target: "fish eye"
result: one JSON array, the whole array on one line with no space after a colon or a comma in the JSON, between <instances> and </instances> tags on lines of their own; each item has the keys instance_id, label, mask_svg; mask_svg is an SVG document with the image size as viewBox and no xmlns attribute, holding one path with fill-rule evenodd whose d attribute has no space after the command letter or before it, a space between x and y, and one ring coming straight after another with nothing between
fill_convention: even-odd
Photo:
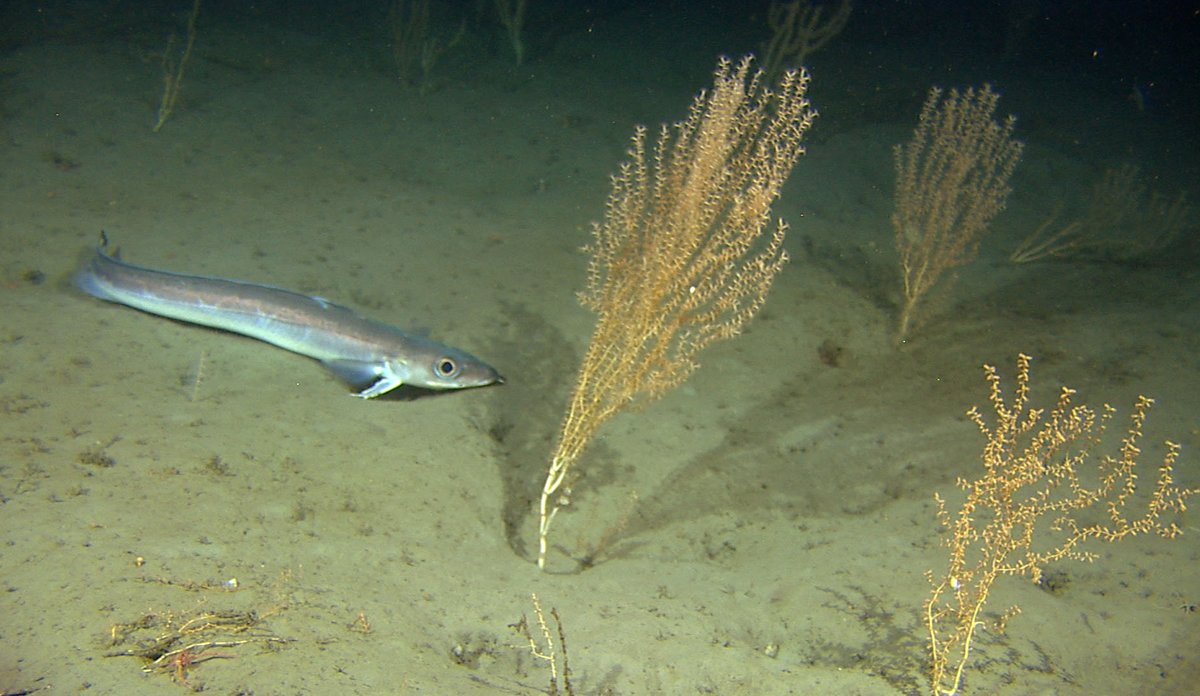
<instances>
[{"instance_id":1,"label":"fish eye","mask_svg":"<svg viewBox=\"0 0 1200 696\"><path fill-rule=\"evenodd\" d=\"M446 356L438 359L434 365L434 369L437 375L442 378L452 378L458 375L460 371L460 366L453 358Z\"/></svg>"}]
</instances>

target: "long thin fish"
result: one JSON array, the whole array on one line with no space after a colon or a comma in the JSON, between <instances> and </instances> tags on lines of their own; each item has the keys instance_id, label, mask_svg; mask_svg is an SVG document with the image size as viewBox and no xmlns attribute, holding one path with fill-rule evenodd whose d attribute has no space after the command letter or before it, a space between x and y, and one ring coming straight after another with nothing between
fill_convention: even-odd
<instances>
[{"instance_id":1,"label":"long thin fish","mask_svg":"<svg viewBox=\"0 0 1200 696\"><path fill-rule=\"evenodd\" d=\"M466 352L361 316L350 309L318 297L308 296L273 287L226 279L178 274L129 264L107 251L107 236L102 233L101 242L89 264L76 275L76 284L89 295L161 316L245 335L317 360L353 387L361 389L355 395L371 399L406 384L433 390L462 389L504 382L496 369Z\"/></svg>"}]
</instances>

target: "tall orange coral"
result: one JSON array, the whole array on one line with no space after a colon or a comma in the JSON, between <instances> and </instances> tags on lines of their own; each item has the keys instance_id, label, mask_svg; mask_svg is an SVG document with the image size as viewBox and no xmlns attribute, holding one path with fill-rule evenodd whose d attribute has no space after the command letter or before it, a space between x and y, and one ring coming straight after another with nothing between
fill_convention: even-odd
<instances>
[{"instance_id":1,"label":"tall orange coral","mask_svg":"<svg viewBox=\"0 0 1200 696\"><path fill-rule=\"evenodd\" d=\"M1094 561L1099 555L1080 546L1090 540L1114 542L1150 532L1172 539L1182 532L1167 516L1186 510L1186 499L1200 493L1200 489L1174 486L1173 469L1180 447L1168 441L1153 490L1143 493L1138 486L1139 442L1152 399L1140 396L1133 408L1128 430L1116 455L1093 457L1116 410L1105 404L1101 410L1071 403L1075 391L1065 387L1051 410L1029 408L1029 356L1018 356L1015 391L1011 401L1005 401L995 367L984 366L994 417L992 424L974 407L967 413L987 438L981 458L984 470L977 480L958 479L965 498L957 513L950 515L942 498L935 495L950 554L944 575L927 574L933 589L924 606L924 620L929 636L933 696L958 694L978 630L984 626L982 612L994 582L1003 575L1017 575L1040 583L1046 564L1063 559ZM1014 606L998 618L1001 625L1019 610ZM1095 521L1097 509L1106 511L1107 520Z\"/></svg>"},{"instance_id":2,"label":"tall orange coral","mask_svg":"<svg viewBox=\"0 0 1200 696\"><path fill-rule=\"evenodd\" d=\"M1016 120L1010 116L1002 126L992 120L999 96L986 85L981 89L951 90L943 101L941 89L931 88L910 143L895 147L897 182L893 219L902 272L904 297L896 335L897 344L907 340L920 302L945 271L973 260L979 240L996 214L1004 209L1010 190L1008 181L1022 155L1023 145L1011 138Z\"/></svg>"},{"instance_id":3,"label":"tall orange coral","mask_svg":"<svg viewBox=\"0 0 1200 696\"><path fill-rule=\"evenodd\" d=\"M558 510L570 500L568 474L602 424L636 403L654 399L682 383L698 366L697 355L712 342L736 336L762 306L773 281L787 259L783 244L786 226L781 220L773 226L771 207L804 149L800 142L816 116L805 96L808 78L803 72L786 72L775 91L767 90L748 56L736 65L722 58L715 73L713 89L697 96L686 119L673 127L663 126L648 153L646 129L636 129L629 159L614 178L604 221L594 226L587 289L580 295L583 304L597 313L597 322L580 369L544 485L539 508L539 566L545 566L549 528Z\"/></svg>"}]
</instances>

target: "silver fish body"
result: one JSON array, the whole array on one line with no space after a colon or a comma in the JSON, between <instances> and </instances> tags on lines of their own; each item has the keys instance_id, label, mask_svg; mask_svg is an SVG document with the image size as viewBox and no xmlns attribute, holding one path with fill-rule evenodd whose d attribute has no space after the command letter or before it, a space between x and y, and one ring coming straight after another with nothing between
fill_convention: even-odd
<instances>
[{"instance_id":1,"label":"silver fish body","mask_svg":"<svg viewBox=\"0 0 1200 696\"><path fill-rule=\"evenodd\" d=\"M498 371L469 353L358 315L353 310L318 297L308 296L275 287L213 277L185 275L130 264L107 252L107 238L103 238L90 262L75 276L76 285L90 295L157 315L252 337L295 353L314 358L352 386L361 389L356 396L373 398L405 384L435 390L460 389L504 382Z\"/></svg>"}]
</instances>

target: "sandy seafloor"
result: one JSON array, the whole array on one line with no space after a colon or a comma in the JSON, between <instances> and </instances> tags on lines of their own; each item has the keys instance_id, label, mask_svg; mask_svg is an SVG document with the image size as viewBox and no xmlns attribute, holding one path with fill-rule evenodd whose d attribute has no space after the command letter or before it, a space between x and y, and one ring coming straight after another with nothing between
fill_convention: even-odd
<instances>
[{"instance_id":1,"label":"sandy seafloor","mask_svg":"<svg viewBox=\"0 0 1200 696\"><path fill-rule=\"evenodd\" d=\"M345 29L246 13L230 17L204 13L179 104L161 132L152 133L165 37L181 20L171 12L126 31L49 33L0 54L0 690L6 693L165 694L197 688L216 694L545 694L549 675L511 626L532 613L531 592L562 616L575 694L888 694L925 692L924 571L945 568L932 494L960 503L955 477L978 475L983 438L963 413L987 400L980 365L996 364L1010 388L1017 352L1033 355L1034 402L1047 406L1065 384L1085 403L1118 407L1109 452L1138 393L1157 398L1142 445L1146 480L1169 438L1182 445L1177 481L1200 486L1200 326L1194 216L1173 253L1148 263L1008 263L1008 251L1057 205L1079 206L1103 168L1136 162L1164 194L1196 188L1195 121L1163 104L1130 99L1137 80L1029 69L878 35L869 15L811 60L819 122L776 211L790 221L790 263L746 335L708 350L695 377L658 403L610 422L582 463L572 505L555 522L550 573L536 570L534 505L559 419L593 319L574 299L584 280L586 242L634 124L676 120L709 79L716 55L755 47L752 17L723 35L704 21L694 43L669 15L620 10L580 24L532 24L528 61L518 69L486 20L472 25L421 90L396 84L385 35L334 36ZM1142 538L1099 548L1095 564L1055 563L1056 593L1012 577L995 584L987 612L1022 606L1005 633L980 635L964 694L1186 694L1200 678L1200 517L1183 515L1181 539ZM274 284L342 302L369 316L431 335L484 357L507 377L503 386L419 399L358 400L314 362L245 338L168 321L82 296L68 282L103 230L139 265ZM898 283L891 227L892 145L907 140L929 84L960 85L993 82L1027 147L1007 210L905 348L892 347ZM255 610L257 639L186 670L187 686L131 657L112 657L114 628L151 617ZM821 344L841 350L835 366L820 359Z\"/></svg>"}]
</instances>

